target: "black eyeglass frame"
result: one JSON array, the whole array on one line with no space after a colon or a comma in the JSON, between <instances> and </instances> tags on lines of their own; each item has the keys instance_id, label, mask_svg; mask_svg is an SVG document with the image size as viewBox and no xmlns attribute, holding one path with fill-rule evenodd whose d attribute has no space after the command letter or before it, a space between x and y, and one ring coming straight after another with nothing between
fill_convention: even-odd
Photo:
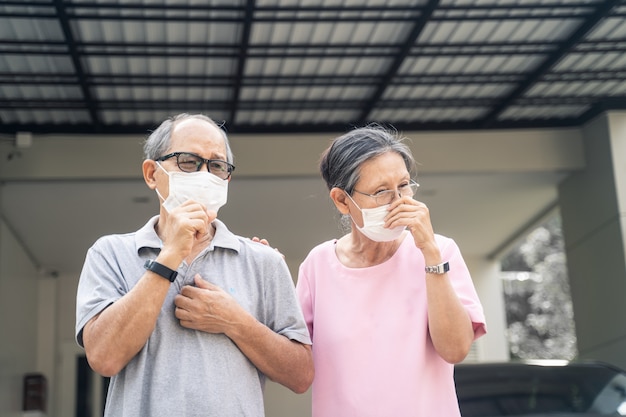
<instances>
[{"instance_id":1,"label":"black eyeglass frame","mask_svg":"<svg viewBox=\"0 0 626 417\"><path fill-rule=\"evenodd\" d=\"M201 157L201 156L191 152L174 152L169 154L164 155L155 159L155 161L164 161L171 158L176 157L176 162L179 169L184 172L199 172L202 168L203 165L206 165L208 172L212 173L209 165L213 162L217 162L226 164L227 168L228 175L221 179L227 180L231 177L232 173L235 169L235 166L226 161L217 159L206 159ZM184 154L185 155L190 155L199 159L200 164L197 165L197 169L194 171L188 171L180 167L179 156Z\"/></svg>"}]
</instances>

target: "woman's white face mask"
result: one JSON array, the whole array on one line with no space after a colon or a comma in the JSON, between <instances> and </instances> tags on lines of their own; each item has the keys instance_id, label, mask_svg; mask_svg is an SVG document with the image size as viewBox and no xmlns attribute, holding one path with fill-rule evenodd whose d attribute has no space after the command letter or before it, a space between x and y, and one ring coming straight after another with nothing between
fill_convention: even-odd
<instances>
[{"instance_id":1,"label":"woman's white face mask","mask_svg":"<svg viewBox=\"0 0 626 417\"><path fill-rule=\"evenodd\" d=\"M353 222L359 231L371 240L378 242L383 242L392 241L398 238L406 228L405 226L399 226L392 228L384 228L384 220L388 212L387 208L391 205L389 204L369 209L361 209L354 201L350 195L346 193L346 194L359 210L361 211L363 220L363 226L359 227L353 219Z\"/></svg>"},{"instance_id":2,"label":"woman's white face mask","mask_svg":"<svg viewBox=\"0 0 626 417\"><path fill-rule=\"evenodd\" d=\"M213 174L207 171L201 171L189 173L181 172L169 172L163 168L159 162L155 163L169 176L169 193L167 199L163 199L157 188L156 193L163 202L163 207L169 212L183 203L188 200L193 200L202 204L209 210L218 211L227 201L228 185L229 181L224 180Z\"/></svg>"}]
</instances>

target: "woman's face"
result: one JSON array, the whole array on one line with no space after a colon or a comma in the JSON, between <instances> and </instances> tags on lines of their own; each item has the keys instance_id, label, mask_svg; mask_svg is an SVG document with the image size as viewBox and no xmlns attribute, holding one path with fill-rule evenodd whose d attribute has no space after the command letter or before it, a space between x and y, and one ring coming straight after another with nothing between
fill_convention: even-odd
<instances>
[{"instance_id":1,"label":"woman's face","mask_svg":"<svg viewBox=\"0 0 626 417\"><path fill-rule=\"evenodd\" d=\"M397 191L402 186L407 184L410 180L410 174L407 170L404 160L400 155L394 152L388 152L379 156L369 160L362 164L360 168L360 177L355 186L352 198L361 209L368 208L374 208L378 206L376 199L362 193L373 195L382 191L393 190ZM350 202L350 213L355 222L361 227L363 224L360 210Z\"/></svg>"}]
</instances>

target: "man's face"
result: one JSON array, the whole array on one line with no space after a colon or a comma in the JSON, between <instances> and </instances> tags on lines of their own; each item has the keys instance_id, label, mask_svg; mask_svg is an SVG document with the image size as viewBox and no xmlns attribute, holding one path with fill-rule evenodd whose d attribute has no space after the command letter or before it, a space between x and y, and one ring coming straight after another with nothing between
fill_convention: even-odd
<instances>
[{"instance_id":1,"label":"man's face","mask_svg":"<svg viewBox=\"0 0 626 417\"><path fill-rule=\"evenodd\" d=\"M227 155L224 137L217 127L201 119L189 119L176 123L171 138L171 145L166 154L177 152L186 152L194 154L206 159L227 161ZM167 198L169 191L169 177L161 170L157 169L155 176L158 188L161 192L163 198ZM169 172L180 172L177 162L177 158L173 157L163 161L159 162L164 169ZM205 164L201 169L207 169Z\"/></svg>"}]
</instances>

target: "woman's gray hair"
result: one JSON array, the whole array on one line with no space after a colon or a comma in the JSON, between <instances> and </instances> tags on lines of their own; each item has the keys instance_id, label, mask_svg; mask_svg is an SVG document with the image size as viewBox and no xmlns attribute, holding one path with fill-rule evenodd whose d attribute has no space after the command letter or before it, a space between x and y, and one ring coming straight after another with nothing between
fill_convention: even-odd
<instances>
[{"instance_id":1,"label":"woman's gray hair","mask_svg":"<svg viewBox=\"0 0 626 417\"><path fill-rule=\"evenodd\" d=\"M144 158L154 160L164 155L170 149L171 143L171 135L174 128L178 122L190 119L197 119L205 121L216 127L223 136L227 155L227 162L233 164L234 159L226 132L216 123L210 118L201 114L191 114L183 113L172 117L162 122L158 128L151 133L144 143Z\"/></svg>"},{"instance_id":2,"label":"woman's gray hair","mask_svg":"<svg viewBox=\"0 0 626 417\"><path fill-rule=\"evenodd\" d=\"M377 124L372 124L365 127L355 129L335 139L322 155L320 163L320 170L329 190L335 187L345 190L348 194L353 195L354 188L360 177L360 169L363 163L388 152L395 152L403 158L408 172L412 175L415 171L415 162L409 147L403 142L405 138L399 136L397 132L388 130Z\"/></svg>"}]
</instances>

